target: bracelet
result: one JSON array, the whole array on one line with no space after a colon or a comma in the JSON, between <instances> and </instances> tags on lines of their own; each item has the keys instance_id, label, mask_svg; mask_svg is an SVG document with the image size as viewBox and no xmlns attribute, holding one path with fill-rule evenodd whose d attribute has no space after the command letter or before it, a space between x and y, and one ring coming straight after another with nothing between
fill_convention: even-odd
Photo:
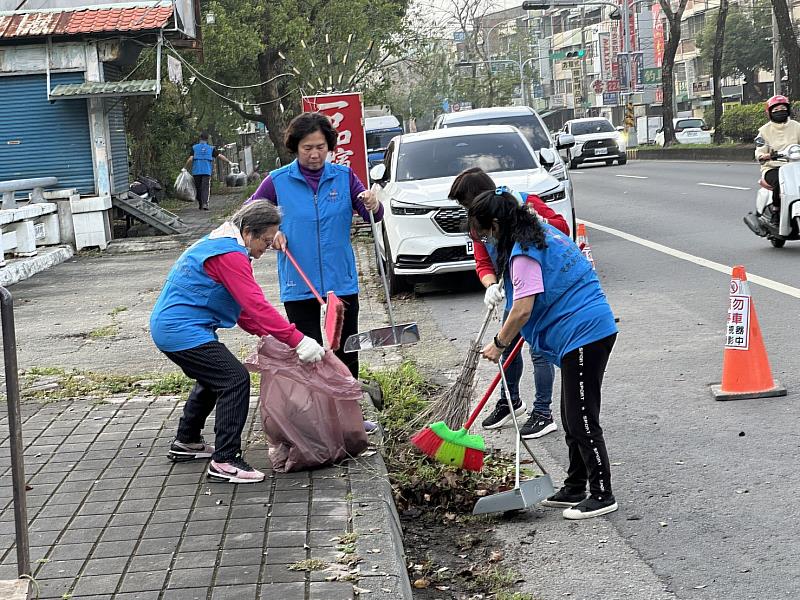
<instances>
[{"instance_id":1,"label":"bracelet","mask_svg":"<svg viewBox=\"0 0 800 600\"><path fill-rule=\"evenodd\" d=\"M493 341L494 344L497 348L501 350L505 350L508 346L507 344L502 344L499 339L498 335L495 335Z\"/></svg>"}]
</instances>

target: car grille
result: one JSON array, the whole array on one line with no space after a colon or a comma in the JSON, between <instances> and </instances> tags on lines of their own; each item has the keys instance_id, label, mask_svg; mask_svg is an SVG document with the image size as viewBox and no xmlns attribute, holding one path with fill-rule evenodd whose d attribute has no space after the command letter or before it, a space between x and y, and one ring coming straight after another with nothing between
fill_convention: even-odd
<instances>
[{"instance_id":1,"label":"car grille","mask_svg":"<svg viewBox=\"0 0 800 600\"><path fill-rule=\"evenodd\" d=\"M463 233L463 223L467 216L466 210L461 206L456 208L450 208L440 209L434 217L434 220L437 224L445 233L452 234L456 234Z\"/></svg>"},{"instance_id":2,"label":"car grille","mask_svg":"<svg viewBox=\"0 0 800 600\"><path fill-rule=\"evenodd\" d=\"M436 250L431 254L427 256L409 255L399 255L397 261L397 266L401 268L413 269L414 268L424 268L433 264L474 260L473 256L467 254L465 245L441 248Z\"/></svg>"},{"instance_id":3,"label":"car grille","mask_svg":"<svg viewBox=\"0 0 800 600\"><path fill-rule=\"evenodd\" d=\"M584 150L599 148L616 148L617 144L615 140L608 138L604 139L600 139L590 140L586 142L583 146Z\"/></svg>"}]
</instances>

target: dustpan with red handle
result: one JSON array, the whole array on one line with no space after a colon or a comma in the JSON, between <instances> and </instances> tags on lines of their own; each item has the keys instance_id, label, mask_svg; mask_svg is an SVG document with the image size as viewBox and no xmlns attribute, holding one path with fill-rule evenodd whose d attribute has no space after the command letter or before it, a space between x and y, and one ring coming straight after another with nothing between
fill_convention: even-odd
<instances>
[{"instance_id":1,"label":"dustpan with red handle","mask_svg":"<svg viewBox=\"0 0 800 600\"><path fill-rule=\"evenodd\" d=\"M331 350L335 351L339 349L341 342L341 338L344 316L344 304L331 290L327 294L327 303L313 285L308 277L300 267L293 255L289 252L288 248L284 248L283 252L292 264L322 307L324 324L323 327L328 346Z\"/></svg>"}]
</instances>

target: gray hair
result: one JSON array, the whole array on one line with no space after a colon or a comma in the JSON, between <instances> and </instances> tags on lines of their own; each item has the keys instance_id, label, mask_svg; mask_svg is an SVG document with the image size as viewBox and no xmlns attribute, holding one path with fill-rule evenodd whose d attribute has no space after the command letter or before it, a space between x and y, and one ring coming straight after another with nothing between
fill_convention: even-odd
<instances>
[{"instance_id":1,"label":"gray hair","mask_svg":"<svg viewBox=\"0 0 800 600\"><path fill-rule=\"evenodd\" d=\"M279 209L268 200L257 200L241 207L229 220L238 228L242 234L246 228L253 236L259 237L270 228L281 224L281 215Z\"/></svg>"}]
</instances>

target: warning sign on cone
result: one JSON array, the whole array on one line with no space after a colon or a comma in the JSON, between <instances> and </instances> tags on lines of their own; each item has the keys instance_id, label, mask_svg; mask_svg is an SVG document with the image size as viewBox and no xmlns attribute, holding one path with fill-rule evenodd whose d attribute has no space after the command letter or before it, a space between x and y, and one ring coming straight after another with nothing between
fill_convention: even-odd
<instances>
[{"instance_id":1,"label":"warning sign on cone","mask_svg":"<svg viewBox=\"0 0 800 600\"><path fill-rule=\"evenodd\" d=\"M712 392L716 400L726 400L782 396L787 394L786 389L773 379L769 362L758 321L744 266L735 266L731 277L723 362L722 384L712 386Z\"/></svg>"},{"instance_id":2,"label":"warning sign on cone","mask_svg":"<svg viewBox=\"0 0 800 600\"><path fill-rule=\"evenodd\" d=\"M577 225L576 239L576 243L584 256L590 263L593 269L595 268L595 264L592 253L591 247L588 242L588 238L584 224L581 223Z\"/></svg>"}]
</instances>

